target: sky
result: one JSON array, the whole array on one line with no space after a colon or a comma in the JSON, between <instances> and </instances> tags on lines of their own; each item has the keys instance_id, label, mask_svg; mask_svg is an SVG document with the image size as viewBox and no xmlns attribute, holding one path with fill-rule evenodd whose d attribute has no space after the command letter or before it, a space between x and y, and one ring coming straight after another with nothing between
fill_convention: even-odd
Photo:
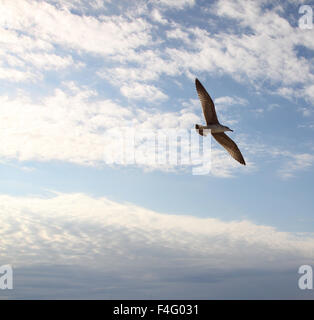
<instances>
[{"instance_id":1,"label":"sky","mask_svg":"<svg viewBox=\"0 0 314 320\"><path fill-rule=\"evenodd\" d=\"M298 289L298 270L301 265L314 266L314 50L312 17L308 8L314 9L313 1L225 0L149 0L145 1L77 0L0 0L0 266L10 264L13 269L13 290L0 290L0 299L304 299L314 299L314 291ZM239 165L211 136L201 139L207 172L195 174L201 163L184 157L197 151L195 124L205 124L195 87L195 77L200 80L214 101L220 122L234 130L227 133L238 145L246 161L246 166ZM170 148L158 139L159 154L152 143L165 132L181 133L181 161L173 161L162 152ZM190 151L183 148L186 141L191 141ZM299 12L301 5L308 5L307 11Z\"/></svg>"}]
</instances>

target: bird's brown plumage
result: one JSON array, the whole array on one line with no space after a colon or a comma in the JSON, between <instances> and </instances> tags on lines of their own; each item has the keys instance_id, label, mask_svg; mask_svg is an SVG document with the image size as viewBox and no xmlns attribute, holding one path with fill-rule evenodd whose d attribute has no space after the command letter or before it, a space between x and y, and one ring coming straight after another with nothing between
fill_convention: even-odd
<instances>
[{"instance_id":1,"label":"bird's brown plumage","mask_svg":"<svg viewBox=\"0 0 314 320\"><path fill-rule=\"evenodd\" d=\"M234 141L228 136L223 132L218 132L220 133L212 133L212 135L216 140L219 143L227 150L232 157L240 163L244 165L246 165L245 161L239 149Z\"/></svg>"},{"instance_id":2,"label":"bird's brown plumage","mask_svg":"<svg viewBox=\"0 0 314 320\"><path fill-rule=\"evenodd\" d=\"M209 95L206 90L198 79L196 79L195 82L196 87L199 98L202 106L203 112L207 125L211 124L215 124L219 123L216 113L214 103Z\"/></svg>"},{"instance_id":3,"label":"bird's brown plumage","mask_svg":"<svg viewBox=\"0 0 314 320\"><path fill-rule=\"evenodd\" d=\"M198 95L202 106L203 112L207 125L214 124L220 124L218 120L216 112L214 103L209 95L206 90L198 79L195 79L195 83ZM231 156L241 164L246 165L245 161L239 149L234 141L228 136L223 132L218 132L214 133L211 133L215 140L225 148ZM196 129L198 130L199 134L203 135L203 126L196 125Z\"/></svg>"}]
</instances>

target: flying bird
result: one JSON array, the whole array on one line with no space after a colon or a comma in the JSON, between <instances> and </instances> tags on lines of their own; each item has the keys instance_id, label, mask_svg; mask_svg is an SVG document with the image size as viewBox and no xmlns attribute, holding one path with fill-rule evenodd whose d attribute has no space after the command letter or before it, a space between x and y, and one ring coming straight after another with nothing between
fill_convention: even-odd
<instances>
[{"instance_id":1,"label":"flying bird","mask_svg":"<svg viewBox=\"0 0 314 320\"><path fill-rule=\"evenodd\" d=\"M218 143L222 145L229 153L232 157L243 165L246 164L244 159L239 149L234 141L230 137L225 134L225 131L229 131L234 132L228 127L220 124L218 120L216 112L214 103L209 95L206 90L198 79L196 77L195 81L196 89L202 106L203 112L206 122L206 126L196 124L195 128L200 135L206 136L209 128L212 135Z\"/></svg>"}]
</instances>

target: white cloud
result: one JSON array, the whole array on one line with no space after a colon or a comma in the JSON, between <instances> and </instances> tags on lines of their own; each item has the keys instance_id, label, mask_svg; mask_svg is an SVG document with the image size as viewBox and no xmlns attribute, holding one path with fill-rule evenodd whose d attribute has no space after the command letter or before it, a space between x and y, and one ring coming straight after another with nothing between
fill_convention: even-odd
<instances>
[{"instance_id":1,"label":"white cloud","mask_svg":"<svg viewBox=\"0 0 314 320\"><path fill-rule=\"evenodd\" d=\"M314 85L309 85L305 87L304 91L304 95L307 100L311 103L313 104L314 102Z\"/></svg>"},{"instance_id":2,"label":"white cloud","mask_svg":"<svg viewBox=\"0 0 314 320\"><path fill-rule=\"evenodd\" d=\"M163 18L163 17L159 10L155 8L155 9L152 10L151 16L153 20L164 25L168 23L167 19Z\"/></svg>"},{"instance_id":3,"label":"white cloud","mask_svg":"<svg viewBox=\"0 0 314 320\"><path fill-rule=\"evenodd\" d=\"M293 151L287 148L285 149L282 147L277 147L264 144L257 141L253 143L247 143L243 140L242 142L245 148L248 153L257 157L264 157L264 161L273 161L270 159L274 158L279 161L279 168L277 171L278 175L283 179L287 179L295 177L297 172L309 170L314 164L314 154L307 153L301 152L296 150L295 145Z\"/></svg>"},{"instance_id":4,"label":"white cloud","mask_svg":"<svg viewBox=\"0 0 314 320\"><path fill-rule=\"evenodd\" d=\"M240 97L234 96L233 97L227 96L223 96L225 97L220 97L214 100L215 104L220 105L226 106L235 105L247 105L248 103L249 102L245 99Z\"/></svg>"},{"instance_id":5,"label":"white cloud","mask_svg":"<svg viewBox=\"0 0 314 320\"><path fill-rule=\"evenodd\" d=\"M27 35L28 34L21 34L19 29L19 25L17 25L18 19L16 19L15 24L11 24L11 21L6 21L4 16L2 16L0 21L1 47L1 51L5 50L14 54L22 55L24 52L35 51L49 51L53 50L53 46L47 39L43 39L39 37L35 37L31 34ZM0 6L1 13L4 14L6 7L4 6ZM15 17L19 17L18 12L17 12Z\"/></svg>"},{"instance_id":6,"label":"white cloud","mask_svg":"<svg viewBox=\"0 0 314 320\"><path fill-rule=\"evenodd\" d=\"M312 113L312 110L310 108L306 107L302 107L298 108L298 111L301 112L304 117L310 117Z\"/></svg>"},{"instance_id":7,"label":"white cloud","mask_svg":"<svg viewBox=\"0 0 314 320\"><path fill-rule=\"evenodd\" d=\"M0 67L0 79L4 79L7 81L13 82L17 82L29 80L34 80L38 78L35 74L29 71L21 71L16 69L10 68L6 68Z\"/></svg>"},{"instance_id":8,"label":"white cloud","mask_svg":"<svg viewBox=\"0 0 314 320\"><path fill-rule=\"evenodd\" d=\"M107 75L106 79L112 76L111 82L118 86L119 81L128 82L133 80L145 82L159 79L162 74L173 76L183 73L189 76L193 73L205 72L231 75L236 81L248 81L258 88L265 87L264 83L273 85L272 91L285 96L302 96L309 101L313 101L312 86L314 76L311 67L311 61L297 56L295 47L300 45L312 49L310 34L292 26L281 14L283 10L279 5L272 10L262 10L262 4L251 1L217 1L208 12L211 19L215 14L220 18L229 18L231 25L235 23L241 29L232 32L225 30L218 32L207 31L198 27L185 27L177 22L168 20L160 14L161 9L180 9L193 6L196 2L192 0L173 1L165 0L156 0L153 4L153 10L149 11L146 5L140 4L141 10L131 6L133 14L109 16L103 14L98 16L76 15L69 10L68 5L62 6L60 2L55 6L46 2L14 1L3 1L0 10L1 41L3 54L7 55L13 52L21 59L27 52L32 62L50 53L46 61L51 68L67 67L76 62L69 54L58 56L54 51L56 46L61 46L63 50L83 52L100 55L109 61L114 61L116 66L99 72ZM166 33L168 41L174 38L183 43L175 48L163 38L156 25L149 23L152 19L168 26ZM40 59L38 67L44 67L44 59ZM22 62L11 57L11 64ZM296 84L302 84L304 88L294 89ZM157 48L157 44L163 43L163 49ZM14 78L27 79L26 75L20 76ZM76 7L85 6L79 2ZM129 81L127 77L129 72L131 76ZM137 65L129 66L129 62ZM97 0L94 4L99 7ZM54 65L51 60L57 61ZM129 82L123 85L130 86ZM3 72L3 77L7 74Z\"/></svg>"},{"instance_id":9,"label":"white cloud","mask_svg":"<svg viewBox=\"0 0 314 320\"><path fill-rule=\"evenodd\" d=\"M53 69L58 70L68 67L74 64L74 62L71 56L72 55L62 56L52 53L54 46L45 40L38 38L36 38L32 35L21 34L15 30L11 30L12 26L7 26L3 20L1 29L1 22L0 25L1 45L0 56L2 59L2 64L6 63L11 68L1 68L1 78L11 81L23 81L30 80L34 81L42 79L42 72L45 70L49 70ZM77 66L81 66L80 62Z\"/></svg>"},{"instance_id":10,"label":"white cloud","mask_svg":"<svg viewBox=\"0 0 314 320\"><path fill-rule=\"evenodd\" d=\"M16 1L5 1L1 8L1 17L0 24L6 27L18 29L37 37L42 40L72 48L105 55L120 52L126 52L131 49L147 43L150 39L149 31L150 27L144 19L139 19L130 21L126 18L119 16L102 16L100 20L94 17L76 15L67 10L62 10L58 9L54 6L44 2Z\"/></svg>"},{"instance_id":11,"label":"white cloud","mask_svg":"<svg viewBox=\"0 0 314 320\"><path fill-rule=\"evenodd\" d=\"M187 27L177 24L166 33L171 37L176 37L186 44L175 48L167 47L166 52L172 57L176 57L177 68L188 75L191 71L196 72L205 71L209 73L223 73L232 76L235 80L249 82L259 89L266 89L267 85L271 85L274 91L281 95L296 96L302 96L311 101L311 84L314 78L311 66L311 61L297 56L296 46L301 45L307 48L311 48L311 44L300 29L291 27L287 20L282 17L274 10L261 10L261 4L253 1L218 1L210 11L221 17L227 17L231 19L230 24L244 29L242 30L212 32L196 27ZM294 89L295 84L302 84L304 88ZM250 33L244 28L250 28Z\"/></svg>"},{"instance_id":12,"label":"white cloud","mask_svg":"<svg viewBox=\"0 0 314 320\"><path fill-rule=\"evenodd\" d=\"M116 86L120 87L123 85L131 86L133 82L143 82L147 84L152 81L158 80L162 75L177 76L180 72L177 62L170 57L167 53L163 52L156 48L149 48L145 50L135 51L130 52L126 55L123 53L112 58L114 63L119 63L119 65L115 67L102 69L97 72L97 75L107 80ZM127 64L128 61L130 65Z\"/></svg>"},{"instance_id":13,"label":"white cloud","mask_svg":"<svg viewBox=\"0 0 314 320\"><path fill-rule=\"evenodd\" d=\"M154 4L164 6L170 8L178 9L182 9L186 7L190 7L194 6L195 2L195 0L152 0L152 1Z\"/></svg>"},{"instance_id":14,"label":"white cloud","mask_svg":"<svg viewBox=\"0 0 314 320\"><path fill-rule=\"evenodd\" d=\"M312 154L305 153L299 154L295 154L289 153L289 158L290 158L282 167L279 171L280 176L284 179L287 179L295 176L296 171L303 171L308 169L314 165L314 155Z\"/></svg>"},{"instance_id":15,"label":"white cloud","mask_svg":"<svg viewBox=\"0 0 314 320\"><path fill-rule=\"evenodd\" d=\"M167 99L167 95L166 95L161 91L153 85L149 85L133 82L132 84L128 85L123 85L120 90L122 94L128 98L133 99L137 99L135 100L142 99L146 100L149 102L154 101L158 101Z\"/></svg>"},{"instance_id":16,"label":"white cloud","mask_svg":"<svg viewBox=\"0 0 314 320\"><path fill-rule=\"evenodd\" d=\"M189 33L184 31L178 26L179 27L168 30L166 34L169 39L178 39L183 41L184 42L188 42L190 41L189 37Z\"/></svg>"},{"instance_id":17,"label":"white cloud","mask_svg":"<svg viewBox=\"0 0 314 320\"><path fill-rule=\"evenodd\" d=\"M88 99L96 94L92 91L80 88L80 91L67 94L64 90L56 89L54 95L46 97L39 103L34 103L26 96L22 96L12 99L1 95L1 118L0 123L2 139L6 140L1 149L1 156L10 159L28 160L35 159L41 161L60 160L83 164L90 164L104 159L104 147L108 142L101 130L108 129L122 125L131 115L130 111L109 100L104 100L93 103L88 103Z\"/></svg>"},{"instance_id":18,"label":"white cloud","mask_svg":"<svg viewBox=\"0 0 314 320\"><path fill-rule=\"evenodd\" d=\"M260 88L265 82L275 87L272 92L289 97L302 97L311 102L313 77L310 61L296 56L295 46L300 45L310 48L308 36L289 25L286 19L282 18L277 10L264 11L258 3L238 1L219 1L208 11L224 18L236 19L244 30L225 30L217 32L193 26L187 27L167 17L167 8L181 9L194 5L194 1L181 1L177 2L159 1L151 13L142 3L139 11L130 6L134 14L107 16L105 11L95 16L74 14L67 5L57 1L56 5L43 2L20 1L3 1L0 7L0 43L0 56L4 58L0 67L0 78L14 82L42 80L44 70L60 70L66 68L83 66L83 53L103 58L106 63L95 73L120 89L121 94L134 103L143 102L147 105L167 100L170 93L159 87L158 81L164 75L175 77L185 74L189 77L201 72L214 75L227 74L239 81L247 81ZM101 134L105 130L125 123L144 128L154 125L158 128L160 123L172 127L193 127L201 112L182 105L191 113L147 111L141 112L141 106L130 108L109 100L88 102L89 94L94 94L87 88L72 88L70 94L58 89L53 95L35 104L20 96L15 99L2 98L5 116L10 119L11 128L5 134L14 128L14 116L7 111L12 106L29 121L22 126L31 144L23 144L22 135L15 132L10 138L12 145L6 149L2 148L2 156L10 158L47 160L54 159L90 164L103 160L103 145L110 144ZM218 175L228 176L232 175L234 163L230 162L229 155L219 147L213 150L214 166ZM248 101L239 97L219 97L215 101L222 113L220 118L227 124L235 124L238 120L236 115L224 115L224 108L231 104L246 105ZM74 103L77 107L77 115L68 114L68 106ZM35 120L25 114L29 110L21 107L26 104L37 116ZM56 142L52 150L43 147L52 141ZM164 25L150 24L152 18ZM56 117L52 119L50 110L54 110ZM302 89L294 89L295 84L301 85ZM76 8L87 3L75 3ZM83 148L73 148L83 142ZM94 114L89 113L90 108L96 110ZM35 125L35 135L30 124ZM179 42L173 47L173 39ZM3 124L3 128L8 128L8 124ZM256 112L263 113L259 107ZM137 120L141 113L143 119Z\"/></svg>"},{"instance_id":19,"label":"white cloud","mask_svg":"<svg viewBox=\"0 0 314 320\"><path fill-rule=\"evenodd\" d=\"M102 16L98 19L92 16L78 15L71 13L66 5L55 6L43 1L26 1L2 1L0 8L0 57L6 60L13 67L23 66L27 64L30 71L26 73L18 69L12 69L14 81L26 81L32 73L40 74L46 70L53 69L57 70L71 66L80 67L84 64L80 61L73 61L72 50L108 56L119 54L128 55L128 51L132 50L150 42L150 35L149 30L151 26L143 19L130 19L120 16ZM64 51L68 50L70 53L61 56L56 53L56 48L61 46ZM1 77L12 81L6 70L2 70ZM31 66L37 68L32 71Z\"/></svg>"},{"instance_id":20,"label":"white cloud","mask_svg":"<svg viewBox=\"0 0 314 320\"><path fill-rule=\"evenodd\" d=\"M31 63L37 67L38 69L45 70L53 69L56 70L68 67L69 66L74 64L73 60L71 56L62 57L54 54L40 53L26 53L23 57L23 59Z\"/></svg>"},{"instance_id":21,"label":"white cloud","mask_svg":"<svg viewBox=\"0 0 314 320\"><path fill-rule=\"evenodd\" d=\"M186 170L191 167L192 163L182 166L178 163L160 163L155 160L155 144L148 144L146 134L156 135L159 130L184 130L188 134L190 129L195 134L194 125L200 120L190 107L184 108L176 112L161 112L152 108L146 109L122 106L108 99L98 99L96 92L79 86L73 82L64 82L62 88L56 89L53 95L47 96L36 102L21 93L18 97L12 99L6 96L0 96L1 109L0 114L0 137L3 142L0 147L0 155L3 159L25 161L33 160L42 161L60 160L83 165L90 165L94 166L115 164L122 165L136 165L147 169L172 170ZM215 144L210 154L212 155L212 175L230 177L239 165L222 149ZM133 129L137 140L134 146L135 162L124 162L122 154L123 150L123 132ZM155 98L159 97L157 92ZM143 137L139 134L143 132Z\"/></svg>"},{"instance_id":22,"label":"white cloud","mask_svg":"<svg viewBox=\"0 0 314 320\"><path fill-rule=\"evenodd\" d=\"M258 225L246 220L225 222L217 219L163 214L130 204L122 204L103 198L95 198L82 194L58 194L49 198L37 197L17 197L5 195L0 196L1 209L0 250L0 260L11 264L18 270L35 270L40 266L50 266L50 270L43 278L54 277L54 281L58 281L54 266L67 266L74 271L83 268L99 273L98 282L104 277L108 280L119 276L120 282L115 283L121 298L124 284L133 279L131 286L135 291L143 283L154 291L157 283L162 283L174 294L173 282L184 284L190 287L198 278L210 288L212 284L211 278L224 287L230 281L230 277L241 278L241 275L253 273L257 276L266 272L279 272L284 273L302 264L314 264L314 243L312 234L303 235L280 231L270 226ZM186 291L185 297L192 297L200 293L200 282L195 288ZM25 282L32 288L31 293L36 295L36 289L31 285L36 279L32 271L32 277ZM113 291L107 282L102 284L104 293ZM265 294L272 289L264 284L262 290ZM26 285L16 281L16 290ZM51 296L56 288L47 286ZM69 284L77 289L77 282ZM38 276L43 279L42 275L39 271ZM206 297L206 291L201 296ZM215 292L216 298L220 292Z\"/></svg>"}]
</instances>

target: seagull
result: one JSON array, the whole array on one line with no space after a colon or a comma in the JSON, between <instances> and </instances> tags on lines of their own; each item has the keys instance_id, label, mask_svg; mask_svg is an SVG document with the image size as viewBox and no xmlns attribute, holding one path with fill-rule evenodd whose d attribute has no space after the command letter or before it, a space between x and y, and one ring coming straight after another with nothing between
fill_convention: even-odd
<instances>
[{"instance_id":1,"label":"seagull","mask_svg":"<svg viewBox=\"0 0 314 320\"><path fill-rule=\"evenodd\" d=\"M216 112L214 103L209 95L206 90L198 79L196 77L195 81L196 89L202 106L203 112L206 122L206 126L196 124L195 128L200 135L206 136L209 128L211 131L211 133L215 140L224 147L233 158L243 165L246 165L245 161L241 153L236 144L230 137L225 134L225 131L229 131L234 132L228 127L220 124L218 120Z\"/></svg>"}]
</instances>

